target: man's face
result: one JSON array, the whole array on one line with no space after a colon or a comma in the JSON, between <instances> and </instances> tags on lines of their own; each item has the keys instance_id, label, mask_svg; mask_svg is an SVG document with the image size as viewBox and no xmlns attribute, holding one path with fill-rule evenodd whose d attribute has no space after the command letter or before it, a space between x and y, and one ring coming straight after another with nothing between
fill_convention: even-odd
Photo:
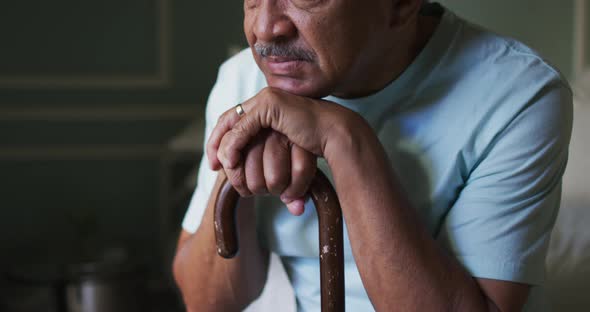
<instances>
[{"instance_id":1,"label":"man's face","mask_svg":"<svg viewBox=\"0 0 590 312\"><path fill-rule=\"evenodd\" d=\"M252 49L257 63L265 75L269 86L274 87L299 95L311 97L321 97L331 94L347 94L353 83L369 77L361 77L367 74L363 69L375 56L380 47L388 22L388 1L374 0L244 0L244 29L249 44Z\"/></svg>"}]
</instances>

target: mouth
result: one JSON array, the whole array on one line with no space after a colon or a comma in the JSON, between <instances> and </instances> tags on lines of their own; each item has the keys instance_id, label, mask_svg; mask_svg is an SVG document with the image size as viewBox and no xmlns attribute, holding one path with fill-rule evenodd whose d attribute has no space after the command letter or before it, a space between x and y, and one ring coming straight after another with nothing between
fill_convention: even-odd
<instances>
[{"instance_id":1,"label":"mouth","mask_svg":"<svg viewBox=\"0 0 590 312\"><path fill-rule=\"evenodd\" d=\"M275 56L267 56L262 58L262 60L269 72L274 75L285 76L297 76L305 65L309 64L309 61L298 58L291 57Z\"/></svg>"}]
</instances>

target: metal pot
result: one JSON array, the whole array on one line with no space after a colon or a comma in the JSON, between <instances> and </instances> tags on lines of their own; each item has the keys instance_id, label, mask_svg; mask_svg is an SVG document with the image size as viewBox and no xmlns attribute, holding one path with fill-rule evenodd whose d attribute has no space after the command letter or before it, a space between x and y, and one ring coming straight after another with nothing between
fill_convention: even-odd
<instances>
[{"instance_id":1,"label":"metal pot","mask_svg":"<svg viewBox=\"0 0 590 312\"><path fill-rule=\"evenodd\" d=\"M98 262L86 262L69 267L69 276L65 295L68 312L131 312L144 310L144 302L146 298L145 275L135 266L128 263Z\"/></svg>"}]
</instances>

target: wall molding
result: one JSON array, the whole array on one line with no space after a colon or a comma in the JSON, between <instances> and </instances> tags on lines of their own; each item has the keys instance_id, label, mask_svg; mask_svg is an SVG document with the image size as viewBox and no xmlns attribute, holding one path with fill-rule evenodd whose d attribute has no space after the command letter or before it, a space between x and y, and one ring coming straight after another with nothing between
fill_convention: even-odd
<instances>
[{"instance_id":1,"label":"wall molding","mask_svg":"<svg viewBox=\"0 0 590 312\"><path fill-rule=\"evenodd\" d=\"M158 69L156 73L144 75L84 75L74 76L70 75L66 76L58 75L16 75L4 76L0 75L0 88L27 89L68 89L91 88L165 88L171 85L171 18L171 0L154 0L157 2L155 15L158 16L157 36L159 43L159 52Z\"/></svg>"},{"instance_id":2,"label":"wall molding","mask_svg":"<svg viewBox=\"0 0 590 312\"><path fill-rule=\"evenodd\" d=\"M53 145L43 146L35 145L31 145L4 147L0 147L0 160L5 161L25 161L48 160L62 161L73 160L101 161L106 160L140 160L159 159L165 149L165 145L155 144L128 144L124 145L65 145L61 146Z\"/></svg>"},{"instance_id":3,"label":"wall molding","mask_svg":"<svg viewBox=\"0 0 590 312\"><path fill-rule=\"evenodd\" d=\"M587 0L574 0L573 16L574 20L573 35L573 60L572 64L573 68L573 77L571 86L574 94L574 105L585 105L590 102L590 92L588 91L590 83L590 60L588 60L588 37L588 22L587 11L588 7Z\"/></svg>"},{"instance_id":4,"label":"wall molding","mask_svg":"<svg viewBox=\"0 0 590 312\"><path fill-rule=\"evenodd\" d=\"M587 59L587 34L588 36L587 29L588 24L587 19L587 0L574 0L574 45L573 54L574 77L578 78L590 71L589 64L590 63Z\"/></svg>"},{"instance_id":5,"label":"wall molding","mask_svg":"<svg viewBox=\"0 0 590 312\"><path fill-rule=\"evenodd\" d=\"M13 104L8 108L4 108L0 107L0 121L62 121L66 122L71 121L158 121L173 120L186 121L198 118L199 114L199 110L196 104L187 105L174 104L151 104L143 105L139 104L131 105L94 105L61 106L20 108Z\"/></svg>"}]
</instances>

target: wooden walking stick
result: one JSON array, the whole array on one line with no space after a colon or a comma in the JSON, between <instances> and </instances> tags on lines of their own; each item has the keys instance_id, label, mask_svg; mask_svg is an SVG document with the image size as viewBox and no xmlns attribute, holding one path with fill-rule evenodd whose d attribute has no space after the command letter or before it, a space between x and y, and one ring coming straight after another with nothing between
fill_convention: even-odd
<instances>
[{"instance_id":1,"label":"wooden walking stick","mask_svg":"<svg viewBox=\"0 0 590 312\"><path fill-rule=\"evenodd\" d=\"M341 208L335 191L327 177L318 169L310 188L311 197L316 207L319 223L319 246L321 285L321 312L343 312L345 308L344 281L343 236L343 224ZM217 247L219 255L228 259L234 257L238 251L238 241L235 220L235 210L239 196L226 177L214 199L215 203L214 221Z\"/></svg>"}]
</instances>

